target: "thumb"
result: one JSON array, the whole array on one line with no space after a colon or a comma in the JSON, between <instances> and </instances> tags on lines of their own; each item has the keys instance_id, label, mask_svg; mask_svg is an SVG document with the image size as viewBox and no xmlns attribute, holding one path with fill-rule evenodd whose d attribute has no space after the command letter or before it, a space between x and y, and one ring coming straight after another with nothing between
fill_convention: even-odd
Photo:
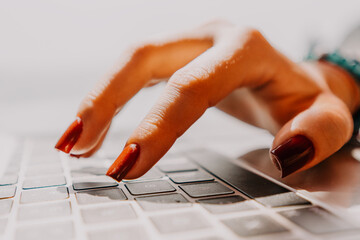
<instances>
[{"instance_id":1,"label":"thumb","mask_svg":"<svg viewBox=\"0 0 360 240\"><path fill-rule=\"evenodd\" d=\"M306 110L300 113L295 117L284 125L275 137L270 155L271 158L276 167L281 171L281 177L285 177L295 172L302 171L316 165L331 155L342 147L351 137L353 130L353 122L351 113L346 105L337 97L329 93L323 93L317 97L312 105Z\"/></svg>"}]
</instances>

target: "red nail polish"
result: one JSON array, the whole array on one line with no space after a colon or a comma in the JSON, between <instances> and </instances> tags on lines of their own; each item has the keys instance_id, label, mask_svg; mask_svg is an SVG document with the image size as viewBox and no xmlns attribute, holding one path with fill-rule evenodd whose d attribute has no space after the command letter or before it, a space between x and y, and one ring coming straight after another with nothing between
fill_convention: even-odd
<instances>
[{"instance_id":1,"label":"red nail polish","mask_svg":"<svg viewBox=\"0 0 360 240\"><path fill-rule=\"evenodd\" d=\"M310 161L311 161L314 156L314 147L312 142L306 137L302 135L297 135L289 139L270 151L270 155L273 162L277 168L277 169L281 171L281 177L283 178L287 176L306 165Z\"/></svg>"},{"instance_id":2,"label":"red nail polish","mask_svg":"<svg viewBox=\"0 0 360 240\"><path fill-rule=\"evenodd\" d=\"M66 153L69 153L79 138L83 128L83 124L81 119L80 117L76 117L75 121L71 124L59 140L56 145L55 148Z\"/></svg>"},{"instance_id":3,"label":"red nail polish","mask_svg":"<svg viewBox=\"0 0 360 240\"><path fill-rule=\"evenodd\" d=\"M140 146L137 144L129 144L124 148L122 152L119 156L111 166L107 172L106 175L111 177L117 181L120 182L126 175L130 170L135 163L140 153Z\"/></svg>"}]
</instances>

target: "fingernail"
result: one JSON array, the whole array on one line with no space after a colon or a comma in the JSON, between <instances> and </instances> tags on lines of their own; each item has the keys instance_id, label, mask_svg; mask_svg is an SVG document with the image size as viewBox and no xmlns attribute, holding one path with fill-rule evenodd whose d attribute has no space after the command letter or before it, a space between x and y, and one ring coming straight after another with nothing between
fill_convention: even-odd
<instances>
[{"instance_id":1,"label":"fingernail","mask_svg":"<svg viewBox=\"0 0 360 240\"><path fill-rule=\"evenodd\" d=\"M59 140L55 146L55 148L66 153L69 153L79 138L83 128L83 124L81 119L80 117L76 117L75 121L71 124Z\"/></svg>"},{"instance_id":2,"label":"fingernail","mask_svg":"<svg viewBox=\"0 0 360 240\"><path fill-rule=\"evenodd\" d=\"M312 142L306 137L302 135L297 135L289 139L270 151L270 155L273 162L277 169L281 171L281 177L283 178L291 174L301 168L313 158L314 154L314 147Z\"/></svg>"},{"instance_id":3,"label":"fingernail","mask_svg":"<svg viewBox=\"0 0 360 240\"><path fill-rule=\"evenodd\" d=\"M107 172L106 175L113 178L114 179L119 182L123 179L130 170L135 163L139 155L140 151L140 146L137 144L129 144L124 148L122 152L119 156L111 166Z\"/></svg>"}]
</instances>

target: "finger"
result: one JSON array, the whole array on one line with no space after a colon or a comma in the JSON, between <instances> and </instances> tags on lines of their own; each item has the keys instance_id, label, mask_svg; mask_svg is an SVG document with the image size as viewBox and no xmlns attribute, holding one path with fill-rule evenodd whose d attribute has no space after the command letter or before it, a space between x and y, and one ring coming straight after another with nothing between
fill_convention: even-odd
<instances>
[{"instance_id":1,"label":"finger","mask_svg":"<svg viewBox=\"0 0 360 240\"><path fill-rule=\"evenodd\" d=\"M205 27L197 31L193 31L179 36L168 38L165 40L152 40L137 47L133 51L129 51L122 60L117 72L114 76L104 81L99 82L93 91L82 101L77 114L78 118L65 133L56 146L56 148L65 152L80 155L84 154L95 148L105 130L110 123L114 115L121 109L123 105L153 78L168 78L178 69L182 67L208 48L212 46L214 34L209 27Z\"/></svg>"},{"instance_id":2,"label":"finger","mask_svg":"<svg viewBox=\"0 0 360 240\"><path fill-rule=\"evenodd\" d=\"M69 155L72 157L79 158L84 157L82 158L86 158L90 157L100 149L105 139L107 133L110 127L111 126L107 127L106 131L102 134L98 142L92 149L85 153L80 155L72 154Z\"/></svg>"},{"instance_id":3,"label":"finger","mask_svg":"<svg viewBox=\"0 0 360 240\"><path fill-rule=\"evenodd\" d=\"M281 171L281 177L285 177L292 173L305 170L319 163L341 148L351 137L353 130L353 123L352 116L348 108L343 101L331 94L327 93L320 94L310 108L302 112L283 126L276 136L274 140L272 149L270 153L271 158L276 167Z\"/></svg>"},{"instance_id":4,"label":"finger","mask_svg":"<svg viewBox=\"0 0 360 240\"><path fill-rule=\"evenodd\" d=\"M246 86L257 86L265 83L270 71L275 68L263 66L273 62L263 56L274 56L274 52L258 32L249 30L241 33L236 37L226 37L221 41L174 74L170 79L162 95L158 101L128 140L127 145L123 152L110 168L107 174L119 181L123 178L131 179L139 177L151 168L168 150L176 140L180 136L205 112L208 107L213 106L237 87ZM136 162L130 164L131 160Z\"/></svg>"}]
</instances>

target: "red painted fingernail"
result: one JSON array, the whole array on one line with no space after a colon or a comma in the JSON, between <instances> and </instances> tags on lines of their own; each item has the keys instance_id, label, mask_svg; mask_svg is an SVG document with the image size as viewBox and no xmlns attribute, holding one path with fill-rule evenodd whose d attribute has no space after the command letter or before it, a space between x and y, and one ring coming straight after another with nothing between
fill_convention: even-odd
<instances>
[{"instance_id":1,"label":"red painted fingernail","mask_svg":"<svg viewBox=\"0 0 360 240\"><path fill-rule=\"evenodd\" d=\"M83 124L81 119L80 117L76 117L75 121L71 124L59 140L55 146L55 148L66 153L69 153L79 138L83 128Z\"/></svg>"},{"instance_id":2,"label":"red painted fingernail","mask_svg":"<svg viewBox=\"0 0 360 240\"><path fill-rule=\"evenodd\" d=\"M137 144L129 144L124 148L122 152L119 156L111 166L107 172L106 175L111 177L117 181L120 182L126 175L130 170L135 163L140 153L140 146Z\"/></svg>"},{"instance_id":3,"label":"red painted fingernail","mask_svg":"<svg viewBox=\"0 0 360 240\"><path fill-rule=\"evenodd\" d=\"M312 142L306 137L302 135L297 135L289 139L270 151L270 155L273 162L277 169L281 171L281 177L283 178L289 175L297 170L301 168L313 158L314 154L314 147Z\"/></svg>"}]
</instances>

